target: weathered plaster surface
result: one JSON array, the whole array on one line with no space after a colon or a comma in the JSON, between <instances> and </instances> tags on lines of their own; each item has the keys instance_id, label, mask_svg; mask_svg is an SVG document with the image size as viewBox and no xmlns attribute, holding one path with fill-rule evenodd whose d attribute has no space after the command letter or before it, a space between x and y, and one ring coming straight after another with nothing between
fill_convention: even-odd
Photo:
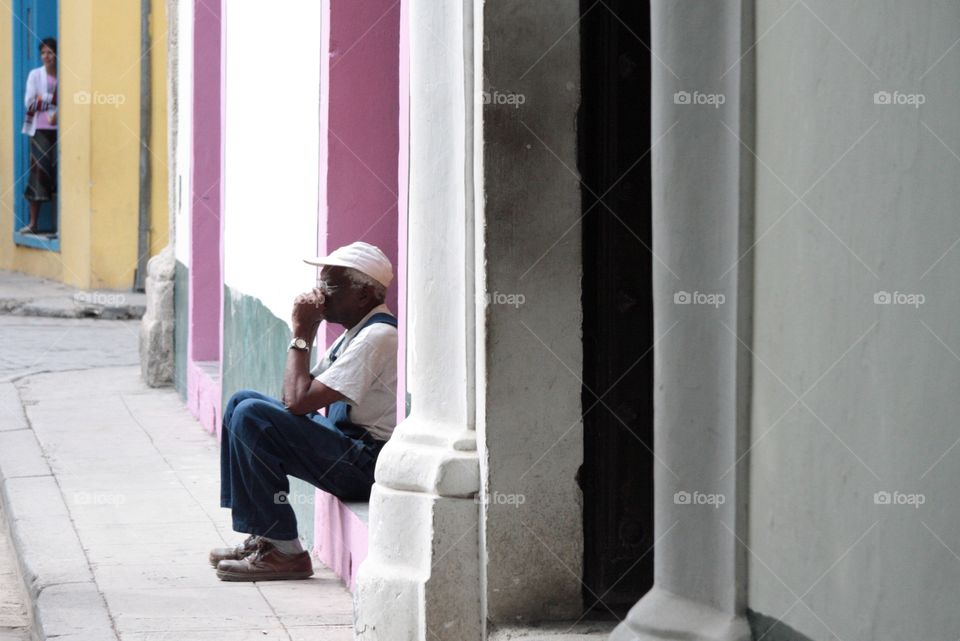
<instances>
[{"instance_id":1,"label":"weathered plaster surface","mask_svg":"<svg viewBox=\"0 0 960 641\"><path fill-rule=\"evenodd\" d=\"M801 637L883 640L953 638L960 627L960 611L952 605L960 577L957 487L960 483L956 425L960 399L956 392L960 338L956 285L960 271L960 251L952 246L960 233L957 215L960 129L955 111L960 98L960 59L954 46L960 10L955 3L883 2L864 13L845 3L816 2L794 5L779 1L758 3L757 33L768 33L757 46L758 88L757 152L765 164L757 169L757 247L755 373L751 466L750 607L765 617L782 620ZM876 293L924 296L923 303L875 304ZM876 504L877 491L924 500L923 504ZM877 91L912 104L876 104Z\"/></svg>"},{"instance_id":2,"label":"weathered plaster surface","mask_svg":"<svg viewBox=\"0 0 960 641\"><path fill-rule=\"evenodd\" d=\"M569 168L577 166L576 114L580 103L579 42L576 31L563 35L579 18L580 6L575 0L552 3L550 13L531 3L487 3L483 4L482 93L475 100L482 113L482 210L481 235L485 291L477 297L482 354L477 383L478 406L484 419L477 421L484 468L483 498L487 617L494 624L577 618L581 614L581 577L583 560L582 495L575 478L583 459L583 432L581 416L582 324L581 299L581 197L578 178ZM549 49L549 59L537 61Z\"/></svg>"}]
</instances>

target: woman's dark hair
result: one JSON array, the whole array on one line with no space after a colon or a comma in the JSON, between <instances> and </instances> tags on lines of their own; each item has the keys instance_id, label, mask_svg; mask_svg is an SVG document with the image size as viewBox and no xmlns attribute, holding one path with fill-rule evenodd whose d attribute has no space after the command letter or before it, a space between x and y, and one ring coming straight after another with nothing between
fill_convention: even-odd
<instances>
[{"instance_id":1,"label":"woman's dark hair","mask_svg":"<svg viewBox=\"0 0 960 641\"><path fill-rule=\"evenodd\" d=\"M57 42L55 38L49 37L41 40L40 44L38 49L42 51L42 48L45 46L50 48L55 55L57 52Z\"/></svg>"}]
</instances>

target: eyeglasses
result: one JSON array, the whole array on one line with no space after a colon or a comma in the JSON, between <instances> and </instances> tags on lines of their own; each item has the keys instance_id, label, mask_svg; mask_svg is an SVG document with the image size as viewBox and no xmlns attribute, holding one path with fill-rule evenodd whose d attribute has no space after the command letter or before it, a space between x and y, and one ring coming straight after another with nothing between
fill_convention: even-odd
<instances>
[{"instance_id":1,"label":"eyeglasses","mask_svg":"<svg viewBox=\"0 0 960 641\"><path fill-rule=\"evenodd\" d=\"M336 292L339 288L338 286L332 285L326 281L318 278L317 281L317 288L320 289L323 294L328 296Z\"/></svg>"}]
</instances>

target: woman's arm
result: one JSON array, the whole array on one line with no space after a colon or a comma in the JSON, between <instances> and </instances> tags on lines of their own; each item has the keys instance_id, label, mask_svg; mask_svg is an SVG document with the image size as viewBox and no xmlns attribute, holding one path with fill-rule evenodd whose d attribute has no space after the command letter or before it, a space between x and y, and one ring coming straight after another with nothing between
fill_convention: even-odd
<instances>
[{"instance_id":1,"label":"woman's arm","mask_svg":"<svg viewBox=\"0 0 960 641\"><path fill-rule=\"evenodd\" d=\"M25 97L24 101L26 109L29 111L34 104L38 95L36 84L36 77L38 74L38 68L30 71L26 82Z\"/></svg>"}]
</instances>

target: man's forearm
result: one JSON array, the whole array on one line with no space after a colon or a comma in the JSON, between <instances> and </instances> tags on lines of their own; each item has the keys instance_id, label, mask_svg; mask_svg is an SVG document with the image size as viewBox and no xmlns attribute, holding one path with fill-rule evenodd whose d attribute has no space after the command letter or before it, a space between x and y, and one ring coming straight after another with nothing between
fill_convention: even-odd
<instances>
[{"instance_id":1,"label":"man's forearm","mask_svg":"<svg viewBox=\"0 0 960 641\"><path fill-rule=\"evenodd\" d=\"M282 400L288 408L299 407L310 388L313 379L310 374L310 351L291 348L288 351L284 375ZM307 342L308 346L312 347L316 336L316 327L311 331L306 331L299 328L294 328L294 336L304 338Z\"/></svg>"}]
</instances>

